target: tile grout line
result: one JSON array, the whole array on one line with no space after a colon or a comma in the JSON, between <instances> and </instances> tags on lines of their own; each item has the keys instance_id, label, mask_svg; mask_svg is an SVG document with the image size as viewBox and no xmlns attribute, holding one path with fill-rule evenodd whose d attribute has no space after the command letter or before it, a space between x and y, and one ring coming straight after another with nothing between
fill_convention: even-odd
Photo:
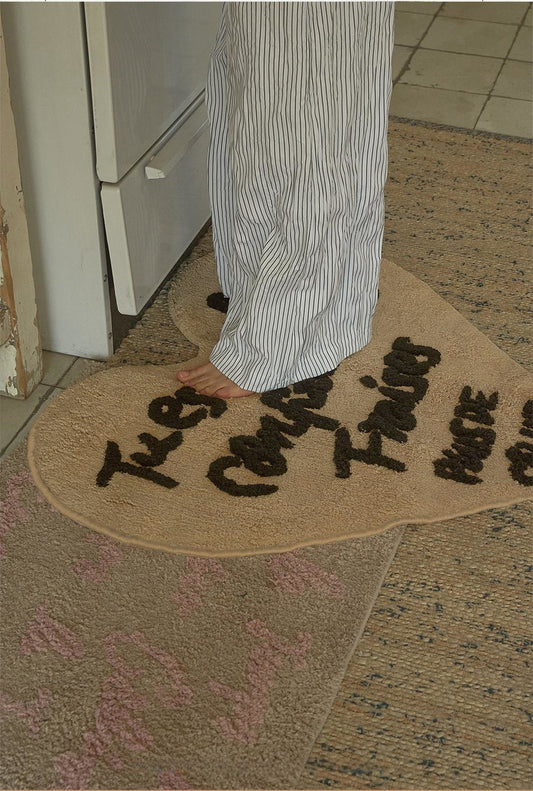
<instances>
[{"instance_id":1,"label":"tile grout line","mask_svg":"<svg viewBox=\"0 0 533 791\"><path fill-rule=\"evenodd\" d=\"M510 60L515 60L508 57L521 31L526 27L524 24L525 19L531 8L531 4L527 4L530 6L526 9L518 26L514 37L510 44L506 55L503 60L500 68L496 76L493 84L487 95L487 97L474 124L473 129L476 129L482 115L489 101L493 96L496 97L493 93L494 87L504 67ZM511 97L498 97L501 98L513 98ZM527 99L522 101L528 101Z\"/></svg>"},{"instance_id":2,"label":"tile grout line","mask_svg":"<svg viewBox=\"0 0 533 791\"><path fill-rule=\"evenodd\" d=\"M431 16L431 20L422 34L419 39L417 43L413 48L411 53L408 57L404 65L400 70L395 81L393 81L393 87L398 84L398 82L410 65L411 61L415 54L420 48L420 42L427 34L444 5L442 2L440 6L437 10L433 16Z\"/></svg>"},{"instance_id":3,"label":"tile grout line","mask_svg":"<svg viewBox=\"0 0 533 791\"><path fill-rule=\"evenodd\" d=\"M404 82L400 84L408 87L425 88L429 90L447 92L459 94L465 94L471 96L489 96L489 95L482 91L470 91L462 89L456 89L450 88L429 86L421 84ZM491 94L490 97L507 99L513 101L519 101L532 103L532 99L526 99L500 94Z\"/></svg>"},{"instance_id":4,"label":"tile grout line","mask_svg":"<svg viewBox=\"0 0 533 791\"><path fill-rule=\"evenodd\" d=\"M443 49L438 49L431 47L425 47L417 45L417 50L421 50L425 52L440 52L451 55L462 55L468 57L478 57L487 58L493 60L501 60L505 61L509 60L513 62L526 63L531 63L531 61L521 60L514 58L509 58L508 54L504 56L488 55L484 54L463 52ZM398 44L397 46L404 46L409 47L409 45ZM517 35L522 28L521 26L517 31ZM511 49L515 39L514 39L510 46Z\"/></svg>"},{"instance_id":5,"label":"tile grout line","mask_svg":"<svg viewBox=\"0 0 533 791\"><path fill-rule=\"evenodd\" d=\"M12 443L14 443L17 438L27 425L34 417L35 415L49 397L56 386L48 386L48 390L41 396L37 404L31 414L30 414L19 428L14 436L10 440L8 444L0 451L0 458L3 458Z\"/></svg>"},{"instance_id":6,"label":"tile grout line","mask_svg":"<svg viewBox=\"0 0 533 791\"><path fill-rule=\"evenodd\" d=\"M0 459L7 455L10 447L17 439L22 431L25 429L29 422L33 420L39 410L55 389L65 390L59 384L70 371L79 358L77 356L71 363L58 380L58 383L54 385L48 385L43 382L38 383L49 388L43 395L42 395L34 409L22 424L14 435L7 444L0 451Z\"/></svg>"},{"instance_id":7,"label":"tile grout line","mask_svg":"<svg viewBox=\"0 0 533 791\"><path fill-rule=\"evenodd\" d=\"M81 358L77 356L75 358L69 366L64 372L53 387L61 387L60 383L71 370L76 363L79 359L84 359L86 358ZM63 389L65 388L60 388Z\"/></svg>"}]
</instances>

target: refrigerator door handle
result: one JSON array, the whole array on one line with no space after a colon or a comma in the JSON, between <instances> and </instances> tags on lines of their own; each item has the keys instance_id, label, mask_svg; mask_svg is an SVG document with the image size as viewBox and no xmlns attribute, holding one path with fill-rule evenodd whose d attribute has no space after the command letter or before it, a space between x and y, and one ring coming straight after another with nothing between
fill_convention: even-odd
<instances>
[{"instance_id":1,"label":"refrigerator door handle","mask_svg":"<svg viewBox=\"0 0 533 791\"><path fill-rule=\"evenodd\" d=\"M184 156L209 125L205 103L202 95L201 102L172 136L163 146L149 161L144 167L146 179L159 179L166 178L180 162Z\"/></svg>"}]
</instances>

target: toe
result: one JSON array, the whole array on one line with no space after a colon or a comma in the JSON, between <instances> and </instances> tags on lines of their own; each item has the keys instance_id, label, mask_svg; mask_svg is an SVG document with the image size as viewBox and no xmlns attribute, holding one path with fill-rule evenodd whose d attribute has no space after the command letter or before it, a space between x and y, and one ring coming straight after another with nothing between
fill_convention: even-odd
<instances>
[{"instance_id":1,"label":"toe","mask_svg":"<svg viewBox=\"0 0 533 791\"><path fill-rule=\"evenodd\" d=\"M202 395L212 396L215 394L216 390L216 386L210 385L205 385L202 387L197 389L197 392Z\"/></svg>"},{"instance_id":2,"label":"toe","mask_svg":"<svg viewBox=\"0 0 533 791\"><path fill-rule=\"evenodd\" d=\"M216 397L223 398L223 399L231 397L230 391L230 387L223 387L216 390L215 395Z\"/></svg>"},{"instance_id":3,"label":"toe","mask_svg":"<svg viewBox=\"0 0 533 791\"><path fill-rule=\"evenodd\" d=\"M217 388L223 383L214 381L213 378L204 376L193 384L193 386L198 392L203 394L210 395L214 393Z\"/></svg>"},{"instance_id":4,"label":"toe","mask_svg":"<svg viewBox=\"0 0 533 791\"><path fill-rule=\"evenodd\" d=\"M189 371L184 370L177 372L177 377L180 381L184 381L188 380L189 376Z\"/></svg>"},{"instance_id":5,"label":"toe","mask_svg":"<svg viewBox=\"0 0 533 791\"><path fill-rule=\"evenodd\" d=\"M215 396L223 398L235 398L249 396L255 394L255 391L251 391L247 390L241 388L235 384L231 384L220 388L216 391Z\"/></svg>"},{"instance_id":6,"label":"toe","mask_svg":"<svg viewBox=\"0 0 533 791\"><path fill-rule=\"evenodd\" d=\"M213 382L209 377L204 376L198 378L194 380L190 380L191 384L195 389L200 390L207 387L211 386Z\"/></svg>"},{"instance_id":7,"label":"toe","mask_svg":"<svg viewBox=\"0 0 533 791\"><path fill-rule=\"evenodd\" d=\"M206 380L212 377L212 373L208 365L202 365L194 369L190 372L191 374L188 380L190 382L198 382L202 380Z\"/></svg>"},{"instance_id":8,"label":"toe","mask_svg":"<svg viewBox=\"0 0 533 791\"><path fill-rule=\"evenodd\" d=\"M188 385L195 387L196 385L203 377L200 375L195 371L191 371L190 374L186 380L185 380Z\"/></svg>"}]
</instances>

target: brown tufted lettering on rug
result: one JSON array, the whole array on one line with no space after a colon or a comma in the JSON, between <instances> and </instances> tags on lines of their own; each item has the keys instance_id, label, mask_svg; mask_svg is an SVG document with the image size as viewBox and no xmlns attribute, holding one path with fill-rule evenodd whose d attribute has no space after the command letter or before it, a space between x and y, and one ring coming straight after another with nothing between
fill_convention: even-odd
<instances>
[{"instance_id":1,"label":"brown tufted lettering on rug","mask_svg":"<svg viewBox=\"0 0 533 791\"><path fill-rule=\"evenodd\" d=\"M158 549L217 557L291 551L297 548L378 533L400 524L432 522L529 498L528 471L518 476L505 451L514 445L524 403L533 390L533 377L488 339L432 289L395 263L383 258L380 285L381 296L374 318L372 341L332 368L306 380L243 399L224 399L197 394L191 386L176 386L177 366L124 366L102 372L70 388L53 400L31 428L28 447L29 466L41 491L57 509L84 525L115 538ZM208 253L178 273L182 313L193 317L192 340L199 342L198 364L207 358L224 316L206 303L217 275L213 255ZM517 447L522 453L520 464L528 463L527 448Z\"/></svg>"}]
</instances>

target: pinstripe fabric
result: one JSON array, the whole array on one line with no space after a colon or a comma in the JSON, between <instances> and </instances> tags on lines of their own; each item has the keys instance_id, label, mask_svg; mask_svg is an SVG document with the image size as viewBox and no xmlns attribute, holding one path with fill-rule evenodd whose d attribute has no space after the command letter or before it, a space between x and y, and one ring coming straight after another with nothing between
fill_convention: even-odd
<instances>
[{"instance_id":1,"label":"pinstripe fabric","mask_svg":"<svg viewBox=\"0 0 533 791\"><path fill-rule=\"evenodd\" d=\"M327 372L371 341L372 317L376 307L384 223L384 187L388 168L387 127L391 90L394 2L225 2L206 79L206 105L210 126L208 174L217 275L229 305L221 336L208 358L220 371L243 388L261 393Z\"/></svg>"}]
</instances>

